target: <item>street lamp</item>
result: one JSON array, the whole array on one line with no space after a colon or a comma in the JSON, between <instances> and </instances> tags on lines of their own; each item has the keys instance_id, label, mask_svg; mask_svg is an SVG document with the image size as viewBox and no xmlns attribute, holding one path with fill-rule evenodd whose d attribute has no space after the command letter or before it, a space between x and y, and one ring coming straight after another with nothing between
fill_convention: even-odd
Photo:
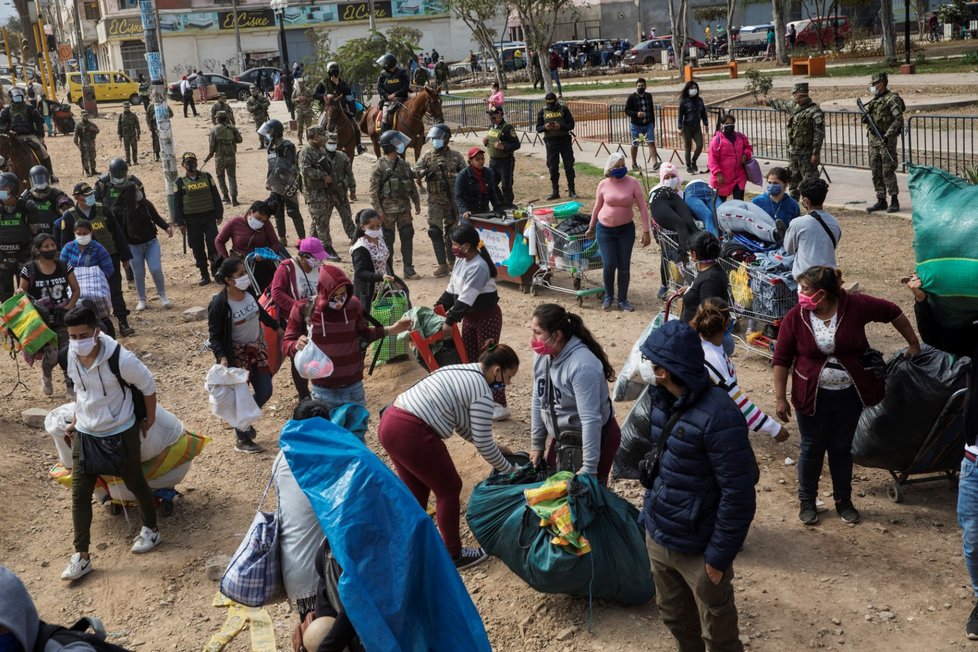
<instances>
[{"instance_id":1,"label":"street lamp","mask_svg":"<svg viewBox=\"0 0 978 652\"><path fill-rule=\"evenodd\" d=\"M284 15L288 5L288 0L271 0L270 5L279 22L279 31L280 47L282 63L282 69L288 69L288 53L286 37L284 26Z\"/></svg>"}]
</instances>

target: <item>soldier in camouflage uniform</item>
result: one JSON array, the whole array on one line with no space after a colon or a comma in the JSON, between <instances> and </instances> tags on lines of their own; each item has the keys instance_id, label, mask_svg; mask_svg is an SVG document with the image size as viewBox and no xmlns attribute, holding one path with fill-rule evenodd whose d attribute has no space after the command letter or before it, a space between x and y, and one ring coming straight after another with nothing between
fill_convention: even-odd
<instances>
[{"instance_id":1,"label":"soldier in camouflage uniform","mask_svg":"<svg viewBox=\"0 0 978 652\"><path fill-rule=\"evenodd\" d=\"M350 160L345 153L337 151L337 137L335 133L326 134L322 127L315 126L307 129L308 143L299 154L299 166L302 177L302 187L306 204L309 209L312 222L311 235L320 239L331 263L342 260L333 247L329 223L334 207L340 216L344 231L351 243L355 241L356 228L352 218L350 201L356 201L356 184Z\"/></svg>"},{"instance_id":2,"label":"soldier in camouflage uniform","mask_svg":"<svg viewBox=\"0 0 978 652\"><path fill-rule=\"evenodd\" d=\"M222 203L230 203L234 206L239 206L236 176L236 159L237 145L243 142L239 129L232 125L228 112L219 111L216 116L217 124L209 133L209 151L204 161L205 165L212 157L216 157L215 172L222 195ZM228 187L230 185L230 197Z\"/></svg>"},{"instance_id":3,"label":"soldier in camouflage uniform","mask_svg":"<svg viewBox=\"0 0 978 652\"><path fill-rule=\"evenodd\" d=\"M156 162L160 160L160 142L154 104L152 104L146 109L145 118L146 124L151 136L152 146ZM173 117L173 112L171 108L167 106L169 117Z\"/></svg>"},{"instance_id":4,"label":"soldier in camouflage uniform","mask_svg":"<svg viewBox=\"0 0 978 652\"><path fill-rule=\"evenodd\" d=\"M454 199L454 185L457 174L467 166L462 155L450 148L451 130L447 125L439 124L432 127L425 138L433 144L433 149L426 152L413 168L419 186L426 181L428 194L428 234L431 240L438 265L432 274L436 277L448 276L450 264L454 264L454 257L451 253L450 229L456 225L458 218L457 209Z\"/></svg>"},{"instance_id":5,"label":"soldier in camouflage uniform","mask_svg":"<svg viewBox=\"0 0 978 652\"><path fill-rule=\"evenodd\" d=\"M389 249L388 270L393 274L393 255L395 240L395 233L399 233L401 238L401 251L404 275L406 279L420 279L413 266L413 240L414 230L411 213L411 203L414 204L416 214L420 214L420 197L414 182L414 175L408 163L400 157L412 140L394 129L383 132L378 142L384 155L378 160L371 174L370 183L370 197L371 205L381 217L385 241Z\"/></svg>"},{"instance_id":6,"label":"soldier in camouflage uniform","mask_svg":"<svg viewBox=\"0 0 978 652\"><path fill-rule=\"evenodd\" d=\"M871 77L871 87L874 97L866 106L867 111L883 138L883 143L877 138L872 129L868 127L868 134L870 149L870 165L877 203L867 208L867 212L882 210L892 213L899 211L897 179L895 173L897 165L897 143L902 133L904 122L903 115L905 104L899 95L888 89L888 75L884 72L878 72ZM886 200L887 194L891 199L888 207ZM864 116L864 123L869 121Z\"/></svg>"},{"instance_id":7,"label":"soldier in camouflage uniform","mask_svg":"<svg viewBox=\"0 0 978 652\"><path fill-rule=\"evenodd\" d=\"M82 110L81 117L81 121L76 124L74 135L74 143L79 148L81 155L83 169L86 175L97 175L96 166L96 137L99 132L99 128L91 120L88 112Z\"/></svg>"},{"instance_id":8,"label":"soldier in camouflage uniform","mask_svg":"<svg viewBox=\"0 0 978 652\"><path fill-rule=\"evenodd\" d=\"M227 101L226 93L220 93L216 102L212 107L211 112L212 124L217 126L218 122L217 116L219 112L225 112L228 118L229 123L231 126L235 126L235 119L233 111Z\"/></svg>"},{"instance_id":9,"label":"soldier in camouflage uniform","mask_svg":"<svg viewBox=\"0 0 978 652\"><path fill-rule=\"evenodd\" d=\"M300 145L303 143L303 135L305 131L312 123L313 116L312 107L312 96L306 91L301 79L296 81L292 100L295 110L297 125L298 140Z\"/></svg>"},{"instance_id":10,"label":"soldier in camouflage uniform","mask_svg":"<svg viewBox=\"0 0 978 652\"><path fill-rule=\"evenodd\" d=\"M119 116L117 129L120 142L124 144L125 152L126 162L132 165L138 165L138 153L137 146L141 131L138 118L131 110L131 105L128 103L123 103L123 113Z\"/></svg>"},{"instance_id":11,"label":"soldier in camouflage uniform","mask_svg":"<svg viewBox=\"0 0 978 652\"><path fill-rule=\"evenodd\" d=\"M787 132L789 146L790 186L790 194L795 200L799 198L798 185L807 178L819 178L820 152L825 136L824 115L819 106L813 102L809 96L809 84L804 82L795 84L792 92L793 102L781 100L762 100L761 103L781 112L788 113Z\"/></svg>"},{"instance_id":12,"label":"soldier in camouflage uniform","mask_svg":"<svg viewBox=\"0 0 978 652\"><path fill-rule=\"evenodd\" d=\"M268 110L270 103L268 99L261 94L256 86L251 86L251 95L246 104L246 109L252 116L255 122L256 128L260 128L264 123L268 121ZM260 143L260 147L264 149L268 144L265 138L259 134Z\"/></svg>"}]
</instances>

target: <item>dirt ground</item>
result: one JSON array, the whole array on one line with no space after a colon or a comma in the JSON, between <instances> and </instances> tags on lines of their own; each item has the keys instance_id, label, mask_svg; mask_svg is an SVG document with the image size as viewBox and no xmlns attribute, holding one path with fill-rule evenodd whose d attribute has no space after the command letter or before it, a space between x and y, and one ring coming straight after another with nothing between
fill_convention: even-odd
<instances>
[{"instance_id":1,"label":"dirt ground","mask_svg":"<svg viewBox=\"0 0 978 652\"><path fill-rule=\"evenodd\" d=\"M275 456L277 433L296 401L288 373L275 377L275 393L256 429L267 452L254 456L234 453L232 432L209 414L203 379L214 358L203 349L207 322L184 322L179 313L190 306L206 306L216 287L199 288L191 256L182 254L179 238L163 239L164 263L173 310L163 310L154 298L148 310L131 316L137 333L123 343L141 356L157 377L160 403L181 418L188 428L214 438L181 486L175 515L160 522L164 542L157 552L136 558L128 552L139 518L131 509L128 519L97 508L93 524L93 573L74 586L58 579L71 551L70 492L48 479L47 471L57 460L50 436L21 424L20 411L31 406L52 408L64 402L62 384L56 379L54 398L41 397L39 372L4 356L0 369L6 381L0 408L5 453L0 459L0 559L27 583L45 620L68 624L84 613L103 618L113 641L138 650L199 650L226 620L225 611L210 605L218 586L204 573L208 558L233 553L250 522ZM848 527L830 511L816 528L797 523L796 470L784 458L798 458L797 431L784 445L757 435L752 439L762 471L756 517L745 547L736 560L735 585L743 640L753 650L772 652L808 648L843 650L948 650L968 646L963 630L971 606L954 512L955 495L945 483L908 488L905 504L892 504L885 491L890 478L882 471L856 468L853 489L864 522ZM535 593L496 559L463 574L496 650L674 650L674 645L653 604L626 609L596 601L590 628L587 601ZM897 301L909 312L911 296L897 281L912 269L912 230L908 220L843 212L840 260L847 282L859 281L865 291ZM578 311L572 296L544 290L535 299L504 283L499 291L505 320L502 340L516 348L525 363L508 394L514 418L497 426L500 440L515 449L528 448L531 379L528 316L538 302L554 301ZM647 322L659 309L656 245L635 252L631 296L636 313L601 312L596 298L586 301L581 313L618 367ZM365 383L369 406L373 414L423 373L413 362L382 367ZM245 129L245 145L238 158L242 201L263 197L265 154L255 148L252 128L239 105L237 122ZM739 349L735 359L743 386L763 409L774 412L771 372L764 357ZM430 277L434 262L422 215L416 218L416 267L425 277L411 284L413 302L430 305L444 289L445 280ZM81 180L79 156L68 137L48 140L63 189ZM456 437L448 442L468 491L490 471L471 446ZM208 126L205 106L199 119L174 118L177 151L204 151ZM139 165L133 168L158 206L165 207L160 166L150 161L148 137L143 136ZM537 196L546 176L542 159L533 157L518 161L516 197ZM113 134L117 107L107 107L100 119L99 168L118 152ZM270 607L280 649L286 649L295 615L284 603ZM875 328L870 340L888 356L902 346L900 337L891 328ZM360 197L366 198L371 155L355 160ZM639 504L642 492L636 482L618 480L612 488ZM596 177L582 177L577 189L592 200ZM250 649L245 631L226 648L236 652ZM823 476L823 500L831 505L827 471ZM378 452L375 418L367 441ZM333 238L342 243L341 228L334 217ZM621 422L631 406L614 406ZM341 266L350 272L347 254Z\"/></svg>"}]
</instances>

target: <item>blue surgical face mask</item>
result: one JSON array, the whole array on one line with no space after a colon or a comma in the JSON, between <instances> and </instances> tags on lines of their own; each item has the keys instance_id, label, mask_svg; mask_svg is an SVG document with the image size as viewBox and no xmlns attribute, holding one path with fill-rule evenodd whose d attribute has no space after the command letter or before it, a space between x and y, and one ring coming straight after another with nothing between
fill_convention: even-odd
<instances>
[{"instance_id":1,"label":"blue surgical face mask","mask_svg":"<svg viewBox=\"0 0 978 652\"><path fill-rule=\"evenodd\" d=\"M488 383L490 388L492 392L498 392L504 390L506 386L505 382L501 379L499 380L493 380L492 382Z\"/></svg>"},{"instance_id":2,"label":"blue surgical face mask","mask_svg":"<svg viewBox=\"0 0 978 652\"><path fill-rule=\"evenodd\" d=\"M432 139L432 143L434 148L438 150L442 149L445 145L445 141L442 139Z\"/></svg>"},{"instance_id":3,"label":"blue surgical face mask","mask_svg":"<svg viewBox=\"0 0 978 652\"><path fill-rule=\"evenodd\" d=\"M93 193L85 196L85 204L88 206L94 206L96 202L96 199Z\"/></svg>"},{"instance_id":4,"label":"blue surgical face mask","mask_svg":"<svg viewBox=\"0 0 978 652\"><path fill-rule=\"evenodd\" d=\"M626 176L629 170L625 167L615 167L610 172L611 176L617 179L620 179Z\"/></svg>"},{"instance_id":5,"label":"blue surgical face mask","mask_svg":"<svg viewBox=\"0 0 978 652\"><path fill-rule=\"evenodd\" d=\"M9 199L10 195L9 191L4 190L0 190L0 201L5 201Z\"/></svg>"},{"instance_id":6,"label":"blue surgical face mask","mask_svg":"<svg viewBox=\"0 0 978 652\"><path fill-rule=\"evenodd\" d=\"M779 195L783 192L783 187L781 184L769 183L766 188L767 193L770 195Z\"/></svg>"}]
</instances>

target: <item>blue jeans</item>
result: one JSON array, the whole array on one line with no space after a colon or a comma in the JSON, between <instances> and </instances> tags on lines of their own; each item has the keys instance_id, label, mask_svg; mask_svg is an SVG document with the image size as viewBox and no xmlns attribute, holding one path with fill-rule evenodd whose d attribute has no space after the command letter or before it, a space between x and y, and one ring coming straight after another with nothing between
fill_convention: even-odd
<instances>
[{"instance_id":1,"label":"blue jeans","mask_svg":"<svg viewBox=\"0 0 978 652\"><path fill-rule=\"evenodd\" d=\"M551 69L550 72L551 79L554 81L557 87L557 91L558 95L562 95L562 90L559 69Z\"/></svg>"},{"instance_id":2,"label":"blue jeans","mask_svg":"<svg viewBox=\"0 0 978 652\"><path fill-rule=\"evenodd\" d=\"M364 384L360 381L356 383L340 387L325 387L311 383L311 395L313 399L324 403L331 412L339 406L350 403L366 407ZM365 431L353 432L361 441L365 441Z\"/></svg>"},{"instance_id":3,"label":"blue jeans","mask_svg":"<svg viewBox=\"0 0 978 652\"><path fill-rule=\"evenodd\" d=\"M864 406L854 386L841 390L817 389L816 412L811 416L795 413L802 443L798 464L799 487L798 494L800 502L815 501L818 496L818 485L824 458L827 452L833 488L833 497L836 502L851 499L852 459L851 450L853 438Z\"/></svg>"},{"instance_id":4,"label":"blue jeans","mask_svg":"<svg viewBox=\"0 0 978 652\"><path fill-rule=\"evenodd\" d=\"M272 376L267 368L251 370L249 380L254 391L253 396L255 401L260 409L271 397L273 388L272 385ZM249 428L247 431L235 430L238 441L244 441L253 440L255 436L253 428Z\"/></svg>"},{"instance_id":5,"label":"blue jeans","mask_svg":"<svg viewBox=\"0 0 978 652\"><path fill-rule=\"evenodd\" d=\"M45 124L48 136L54 136L53 120L52 116L43 116L43 120Z\"/></svg>"},{"instance_id":6,"label":"blue jeans","mask_svg":"<svg viewBox=\"0 0 978 652\"><path fill-rule=\"evenodd\" d=\"M968 570L974 595L978 598L978 465L966 458L962 460L960 471L957 510L958 523L962 530L963 552L965 563Z\"/></svg>"},{"instance_id":7,"label":"blue jeans","mask_svg":"<svg viewBox=\"0 0 978 652\"><path fill-rule=\"evenodd\" d=\"M616 227L607 227L599 223L596 227L597 240L602 259L603 282L606 299L614 299L615 277L617 272L618 290L618 302L626 302L630 279L630 261L636 237L636 231L634 222Z\"/></svg>"},{"instance_id":8,"label":"blue jeans","mask_svg":"<svg viewBox=\"0 0 978 652\"><path fill-rule=\"evenodd\" d=\"M133 260L129 261L133 271L134 281L136 286L137 296L140 301L146 302L145 266L148 266L161 300L166 297L165 283L161 261L161 252L159 240L155 238L144 244L129 244Z\"/></svg>"}]
</instances>

